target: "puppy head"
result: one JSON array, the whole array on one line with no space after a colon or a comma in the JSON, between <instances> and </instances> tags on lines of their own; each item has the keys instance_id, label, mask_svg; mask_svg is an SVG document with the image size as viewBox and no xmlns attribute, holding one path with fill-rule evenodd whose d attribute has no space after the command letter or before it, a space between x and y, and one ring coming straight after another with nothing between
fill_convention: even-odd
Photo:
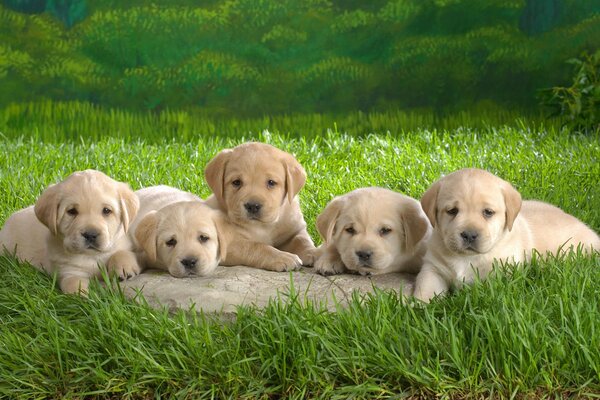
<instances>
[{"instance_id":1,"label":"puppy head","mask_svg":"<svg viewBox=\"0 0 600 400\"><path fill-rule=\"evenodd\" d=\"M101 172L93 170L87 170L74 173L61 182L50 186L43 192L37 201L34 208L37 218L45 225L55 237L61 239L65 250L72 253L85 254L92 254L108 251L114 243L115 239L127 232L130 222L135 216L139 208L139 201L133 191L124 183L118 182L110 178Z\"/></svg>"},{"instance_id":2,"label":"puppy head","mask_svg":"<svg viewBox=\"0 0 600 400\"><path fill-rule=\"evenodd\" d=\"M179 278L191 275L205 276L213 272L221 259L225 257L226 245L219 230L216 214L218 212L198 201L173 203L159 210L147 214L140 222L134 234L139 247L144 251L152 264L168 270L171 275Z\"/></svg>"},{"instance_id":3,"label":"puppy head","mask_svg":"<svg viewBox=\"0 0 600 400\"><path fill-rule=\"evenodd\" d=\"M375 273L399 265L403 257L412 256L416 251L419 243L430 230L430 225L418 202L413 199L383 188L362 188L332 200L317 218L317 229L326 243L336 247L346 268L363 273Z\"/></svg>"},{"instance_id":4,"label":"puppy head","mask_svg":"<svg viewBox=\"0 0 600 400\"><path fill-rule=\"evenodd\" d=\"M450 251L461 254L481 254L489 252L506 231L510 231L521 207L521 196L509 183L484 170L474 169L463 169L450 174L434 183L424 194L421 203L424 210L435 229L440 233L445 245Z\"/></svg>"},{"instance_id":5,"label":"puppy head","mask_svg":"<svg viewBox=\"0 0 600 400\"><path fill-rule=\"evenodd\" d=\"M267 144L250 142L238 146L232 149L223 150L209 162L205 170L205 176L208 184L213 191L221 209L226 212L229 218L238 222L253 222L272 223L277 221L280 215L280 209L285 202L292 203L296 195L304 185L306 180L306 174L303 168L292 155Z\"/></svg>"}]
</instances>

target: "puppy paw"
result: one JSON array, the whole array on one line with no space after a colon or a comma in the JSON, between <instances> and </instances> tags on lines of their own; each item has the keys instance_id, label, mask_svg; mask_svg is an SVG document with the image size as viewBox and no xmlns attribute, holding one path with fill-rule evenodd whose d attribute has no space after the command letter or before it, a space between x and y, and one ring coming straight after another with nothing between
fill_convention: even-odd
<instances>
[{"instance_id":1,"label":"puppy paw","mask_svg":"<svg viewBox=\"0 0 600 400\"><path fill-rule=\"evenodd\" d=\"M267 269L278 272L282 272L293 271L297 270L301 268L303 263L301 259L298 255L290 253L282 252L268 264Z\"/></svg>"},{"instance_id":2,"label":"puppy paw","mask_svg":"<svg viewBox=\"0 0 600 400\"><path fill-rule=\"evenodd\" d=\"M141 272L139 267L137 263L134 265L124 265L122 264L109 266L108 270L109 274L115 275L121 280L126 280L131 278L137 275Z\"/></svg>"},{"instance_id":3,"label":"puppy paw","mask_svg":"<svg viewBox=\"0 0 600 400\"><path fill-rule=\"evenodd\" d=\"M308 250L302 253L298 254L302 262L302 265L307 266L313 266L316 260L316 249L312 250Z\"/></svg>"},{"instance_id":4,"label":"puppy paw","mask_svg":"<svg viewBox=\"0 0 600 400\"><path fill-rule=\"evenodd\" d=\"M59 284L61 291L66 294L78 294L86 298L88 292L89 280L88 278L84 278L77 276L68 276L70 275L61 277Z\"/></svg>"},{"instance_id":5,"label":"puppy paw","mask_svg":"<svg viewBox=\"0 0 600 400\"><path fill-rule=\"evenodd\" d=\"M333 261L329 260L325 257L321 257L314 263L315 271L319 274L325 276L329 276L343 273L347 271L344 265L341 261Z\"/></svg>"},{"instance_id":6,"label":"puppy paw","mask_svg":"<svg viewBox=\"0 0 600 400\"><path fill-rule=\"evenodd\" d=\"M126 252L117 252L110 258L107 264L107 271L112 275L117 276L121 280L126 280L140 274L141 269L135 257L132 253Z\"/></svg>"}]
</instances>

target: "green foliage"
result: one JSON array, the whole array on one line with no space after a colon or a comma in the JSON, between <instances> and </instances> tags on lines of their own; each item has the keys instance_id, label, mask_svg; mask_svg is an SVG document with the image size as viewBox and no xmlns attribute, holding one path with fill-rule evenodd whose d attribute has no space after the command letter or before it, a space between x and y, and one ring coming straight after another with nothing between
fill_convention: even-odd
<instances>
[{"instance_id":1,"label":"green foliage","mask_svg":"<svg viewBox=\"0 0 600 400\"><path fill-rule=\"evenodd\" d=\"M579 58L574 58L566 61L573 66L574 74L572 85L568 87L553 87L542 92L543 104L551 108L551 116L560 117L565 121L565 125L571 129L587 132L600 131L600 50L591 55L585 53Z\"/></svg>"},{"instance_id":2,"label":"green foliage","mask_svg":"<svg viewBox=\"0 0 600 400\"><path fill-rule=\"evenodd\" d=\"M46 7L46 10L55 16L64 23L67 28L71 28L75 24L83 20L87 15L87 7L86 0L48 0Z\"/></svg>"},{"instance_id":3,"label":"green foliage","mask_svg":"<svg viewBox=\"0 0 600 400\"><path fill-rule=\"evenodd\" d=\"M519 0L424 0L380 0L367 3L318 0L251 0L211 1L198 4L190 0L165 0L118 2L111 0L46 0L45 13L34 15L19 13L36 8L30 0L5 0L0 9L0 86L0 106L35 99L87 101L111 107L159 111L165 109L202 107L205 111L232 116L250 116L296 112L382 111L395 108L428 107L440 113L464 109L484 100L515 108L534 108L536 90L565 80L569 74L562 62L587 49L600 48L600 10L573 0L564 0L564 15L548 29L531 36L519 29L519 17L532 7Z\"/></svg>"},{"instance_id":4,"label":"green foliage","mask_svg":"<svg viewBox=\"0 0 600 400\"><path fill-rule=\"evenodd\" d=\"M536 35L550 30L560 19L564 6L562 0L527 0L519 21L520 28L528 35Z\"/></svg>"}]
</instances>

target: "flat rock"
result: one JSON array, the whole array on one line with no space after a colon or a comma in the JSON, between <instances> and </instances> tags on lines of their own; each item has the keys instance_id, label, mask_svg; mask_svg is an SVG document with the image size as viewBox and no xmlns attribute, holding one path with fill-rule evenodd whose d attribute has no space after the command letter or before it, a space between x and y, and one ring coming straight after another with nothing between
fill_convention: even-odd
<instances>
[{"instance_id":1,"label":"flat rock","mask_svg":"<svg viewBox=\"0 0 600 400\"><path fill-rule=\"evenodd\" d=\"M326 277L318 275L311 267L292 272L273 272L243 266L227 267L219 266L212 276L203 277L175 278L163 271L148 271L122 284L126 295L134 298L140 291L151 306L158 307L167 307L172 310L182 309L187 310L193 309L211 313L234 314L238 305L253 305L263 309L271 299L279 298L286 302L291 292L297 294L301 300L306 299L325 306L334 312L336 305L347 305L354 291L363 294L373 292L375 288L392 290L409 294L412 290L415 277L409 274L393 273L368 277L364 276L344 274Z\"/></svg>"}]
</instances>

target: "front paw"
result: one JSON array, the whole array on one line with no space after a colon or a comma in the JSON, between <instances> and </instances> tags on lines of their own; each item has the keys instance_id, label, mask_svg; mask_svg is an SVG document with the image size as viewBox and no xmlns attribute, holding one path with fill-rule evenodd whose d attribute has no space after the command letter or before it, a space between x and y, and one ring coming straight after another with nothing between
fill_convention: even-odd
<instances>
[{"instance_id":1,"label":"front paw","mask_svg":"<svg viewBox=\"0 0 600 400\"><path fill-rule=\"evenodd\" d=\"M59 284L61 291L66 294L78 294L85 297L87 296L89 283L89 278L68 275L61 277Z\"/></svg>"},{"instance_id":2,"label":"front paw","mask_svg":"<svg viewBox=\"0 0 600 400\"><path fill-rule=\"evenodd\" d=\"M300 269L303 263L301 259L298 255L290 253L285 252L281 252L275 257L266 265L266 269L278 272L283 272L292 271Z\"/></svg>"},{"instance_id":3,"label":"front paw","mask_svg":"<svg viewBox=\"0 0 600 400\"><path fill-rule=\"evenodd\" d=\"M135 276L141 273L141 269L135 257L132 253L124 252L113 254L113 256L109 259L107 266L108 273L117 277L121 280L126 280Z\"/></svg>"},{"instance_id":4,"label":"front paw","mask_svg":"<svg viewBox=\"0 0 600 400\"><path fill-rule=\"evenodd\" d=\"M121 281L129 279L135 276L140 274L141 270L138 264L133 265L130 264L128 265L121 264L109 266L108 269L109 274L112 275L117 276Z\"/></svg>"},{"instance_id":5,"label":"front paw","mask_svg":"<svg viewBox=\"0 0 600 400\"><path fill-rule=\"evenodd\" d=\"M317 258L316 253L317 249L316 248L311 250L307 250L299 254L298 255L302 261L302 265L307 266L312 266L314 265Z\"/></svg>"},{"instance_id":6,"label":"front paw","mask_svg":"<svg viewBox=\"0 0 600 400\"><path fill-rule=\"evenodd\" d=\"M321 257L314 262L315 271L319 274L325 276L329 276L343 273L347 271L344 265L341 261L333 261L327 257Z\"/></svg>"}]
</instances>

